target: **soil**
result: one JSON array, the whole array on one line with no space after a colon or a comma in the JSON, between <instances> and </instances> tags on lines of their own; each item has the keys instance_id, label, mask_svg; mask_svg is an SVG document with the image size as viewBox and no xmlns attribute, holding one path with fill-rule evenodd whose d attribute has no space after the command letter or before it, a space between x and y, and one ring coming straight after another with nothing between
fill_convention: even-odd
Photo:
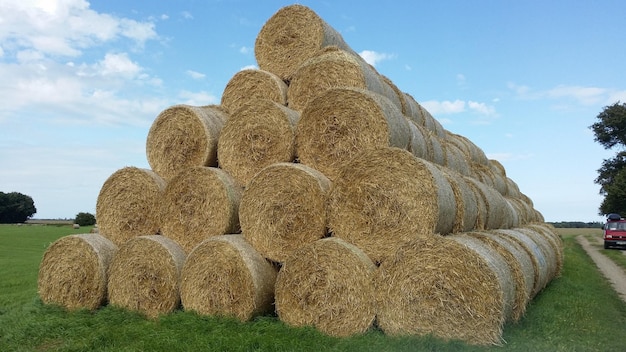
<instances>
[{"instance_id":1,"label":"soil","mask_svg":"<svg viewBox=\"0 0 626 352\"><path fill-rule=\"evenodd\" d=\"M591 258L599 269L600 271L609 281L623 301L626 302L626 272L607 257L601 253L598 249L588 242L588 240L583 236L577 236L576 239ZM626 251L622 252L626 255Z\"/></svg>"}]
</instances>

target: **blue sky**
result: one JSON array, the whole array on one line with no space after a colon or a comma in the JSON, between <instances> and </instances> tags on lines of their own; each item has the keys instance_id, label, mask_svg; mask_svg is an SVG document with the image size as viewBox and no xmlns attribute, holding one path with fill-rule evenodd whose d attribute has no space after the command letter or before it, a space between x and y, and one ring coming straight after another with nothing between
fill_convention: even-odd
<instances>
[{"instance_id":1,"label":"blue sky","mask_svg":"<svg viewBox=\"0 0 626 352\"><path fill-rule=\"evenodd\" d=\"M345 42L405 92L411 94L449 131L468 137L491 158L498 160L547 221L602 221L597 211L602 198L594 181L603 159L614 156L595 142L589 127L603 107L626 99L626 47L624 43L626 2L616 0L584 1L534 1L458 0L398 2L340 1L302 1L344 36ZM33 197L38 211L34 218L72 218L79 212L94 212L99 188L112 173L125 166L149 167L145 153L145 142L149 128L159 112L174 104L206 105L219 103L222 92L232 76L243 68L255 67L254 41L264 23L289 1L192 1L162 1L0 0L0 192L21 192Z\"/></svg>"}]
</instances>

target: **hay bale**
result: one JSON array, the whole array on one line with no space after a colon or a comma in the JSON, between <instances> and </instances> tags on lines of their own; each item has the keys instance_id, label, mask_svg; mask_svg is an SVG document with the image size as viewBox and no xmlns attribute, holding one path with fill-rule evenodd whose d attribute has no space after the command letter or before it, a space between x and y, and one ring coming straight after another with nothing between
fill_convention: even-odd
<instances>
[{"instance_id":1,"label":"hay bale","mask_svg":"<svg viewBox=\"0 0 626 352\"><path fill-rule=\"evenodd\" d=\"M340 237L362 249L374 262L380 262L393 254L401 243L420 235L429 236L435 233L447 234L451 232L454 224L456 211L455 199L452 188L442 171L430 162L415 157L406 150L388 147L363 152L347 163L331 188L329 211L329 227L334 236Z\"/></svg>"},{"instance_id":2,"label":"hay bale","mask_svg":"<svg viewBox=\"0 0 626 352\"><path fill-rule=\"evenodd\" d=\"M106 302L107 292L107 270L112 259L118 249L112 241L98 234L77 234L62 237L55 241L46 249L39 267L38 278L38 293L44 304L56 304L70 310L81 309L95 310Z\"/></svg>"},{"instance_id":3,"label":"hay bale","mask_svg":"<svg viewBox=\"0 0 626 352\"><path fill-rule=\"evenodd\" d=\"M185 169L173 178L166 186L160 205L160 212L161 234L175 241L188 253L207 237L239 232L239 222L238 213L242 190L228 173L218 168L201 166Z\"/></svg>"},{"instance_id":4,"label":"hay bale","mask_svg":"<svg viewBox=\"0 0 626 352\"><path fill-rule=\"evenodd\" d=\"M395 85L391 79L383 75L380 75L383 87L383 91L382 95L383 95L390 99L401 111L404 115L407 108L405 106L404 95L402 91Z\"/></svg>"},{"instance_id":5,"label":"hay bale","mask_svg":"<svg viewBox=\"0 0 626 352\"><path fill-rule=\"evenodd\" d=\"M395 93L386 88L382 78L373 67L368 64L359 56L347 51L336 49L338 50L326 50L304 62L295 72L290 82L287 94L289 107L302 112L308 103L328 89L346 87L368 90L385 96L391 99ZM399 103L395 106L400 108Z\"/></svg>"},{"instance_id":6,"label":"hay bale","mask_svg":"<svg viewBox=\"0 0 626 352\"><path fill-rule=\"evenodd\" d=\"M555 276L556 277L560 276L563 267L564 257L564 245L562 239L556 230L553 225L542 222L525 225L529 228L534 230L545 237L550 243L556 255L557 262L557 266Z\"/></svg>"},{"instance_id":7,"label":"hay bale","mask_svg":"<svg viewBox=\"0 0 626 352\"><path fill-rule=\"evenodd\" d=\"M270 72L256 69L245 69L236 73L228 82L223 92L220 105L231 114L252 100L265 99L272 101L283 106L287 106L287 93L288 87L286 83L282 81L280 77Z\"/></svg>"},{"instance_id":8,"label":"hay bale","mask_svg":"<svg viewBox=\"0 0 626 352\"><path fill-rule=\"evenodd\" d=\"M465 146L462 150L467 150L468 156L468 160L472 163L476 163L484 165L488 165L489 161L483 150L466 137L458 134L452 134L448 133L446 138L453 141L455 143L459 143ZM454 139L450 139L452 135Z\"/></svg>"},{"instance_id":9,"label":"hay bale","mask_svg":"<svg viewBox=\"0 0 626 352\"><path fill-rule=\"evenodd\" d=\"M485 205L486 214L484 224L484 229L495 229L502 228L511 221L510 218L511 216L509 207L503 196L495 189L471 177L464 177L464 179L470 183L478 192L477 193L482 199Z\"/></svg>"},{"instance_id":10,"label":"hay bale","mask_svg":"<svg viewBox=\"0 0 626 352\"><path fill-rule=\"evenodd\" d=\"M291 326L313 326L324 333L333 336L348 336L363 333L373 325L375 313L372 276L376 268L372 261L358 248L338 238L329 237L309 244L294 252L285 262L278 274L275 288L276 310L280 319Z\"/></svg>"},{"instance_id":11,"label":"hay bale","mask_svg":"<svg viewBox=\"0 0 626 352\"><path fill-rule=\"evenodd\" d=\"M282 7L266 21L256 38L255 45L255 57L260 68L278 75L281 79L289 81L296 70L308 59L312 57L321 49L328 46L336 46L341 49L353 52L339 33L309 8L298 4Z\"/></svg>"},{"instance_id":12,"label":"hay bale","mask_svg":"<svg viewBox=\"0 0 626 352\"><path fill-rule=\"evenodd\" d=\"M258 251L267 258L277 262L283 262L292 252L301 247L322 238L327 235L327 206L328 194L331 183L323 174L305 165L290 163L278 163L262 169L252 180L244 192L241 201L239 217L244 238Z\"/></svg>"},{"instance_id":13,"label":"hay bale","mask_svg":"<svg viewBox=\"0 0 626 352\"><path fill-rule=\"evenodd\" d=\"M130 239L142 235L158 233L160 226L158 218L158 203L161 199L166 183L161 177L151 170L133 167L125 167L113 173L104 183L97 198L96 211L97 221L99 225L100 233L112 241L118 246Z\"/></svg>"},{"instance_id":14,"label":"hay bale","mask_svg":"<svg viewBox=\"0 0 626 352\"><path fill-rule=\"evenodd\" d=\"M302 113L296 129L296 144L297 152L300 162L308 165L321 172L332 180L337 176L338 170L356 154L366 149L389 146L407 149L410 139L408 123L399 110L390 100L383 96L369 91L351 88L334 88L326 91L310 102Z\"/></svg>"},{"instance_id":15,"label":"hay bale","mask_svg":"<svg viewBox=\"0 0 626 352\"><path fill-rule=\"evenodd\" d=\"M242 235L234 234L209 238L194 248L187 258L181 273L181 283L180 292L183 309L206 315L232 316L242 321L247 321L258 315L273 311L274 287L277 270L247 243Z\"/></svg>"},{"instance_id":16,"label":"hay bale","mask_svg":"<svg viewBox=\"0 0 626 352\"><path fill-rule=\"evenodd\" d=\"M438 138L441 143L443 151L445 155L445 166L461 174L466 176L470 176L470 167L469 163L466 158L464 152L455 144L446 139Z\"/></svg>"},{"instance_id":17,"label":"hay bale","mask_svg":"<svg viewBox=\"0 0 626 352\"><path fill-rule=\"evenodd\" d=\"M421 113L423 117L425 126L428 130L432 132L438 137L443 139L446 138L446 131L438 120L435 119L424 107L420 105Z\"/></svg>"},{"instance_id":18,"label":"hay bale","mask_svg":"<svg viewBox=\"0 0 626 352\"><path fill-rule=\"evenodd\" d=\"M146 147L147 158L152 170L168 181L184 168L196 166L217 166L217 145L220 132L228 116L219 106L204 106L174 105L161 112L154 121L147 136Z\"/></svg>"},{"instance_id":19,"label":"hay bale","mask_svg":"<svg viewBox=\"0 0 626 352\"><path fill-rule=\"evenodd\" d=\"M150 318L155 318L162 314L170 313L179 307L180 303L179 285L180 275L185 259L185 252L177 243L167 237L156 235L150 235L133 238L120 247L109 268L108 294L111 305L134 311L140 312Z\"/></svg>"},{"instance_id":20,"label":"hay bale","mask_svg":"<svg viewBox=\"0 0 626 352\"><path fill-rule=\"evenodd\" d=\"M454 217L454 224L451 231L452 233L465 232L475 230L479 210L478 207L475 193L462 175L455 171L444 167L439 167L450 185L454 195L456 208L456 213Z\"/></svg>"},{"instance_id":21,"label":"hay bale","mask_svg":"<svg viewBox=\"0 0 626 352\"><path fill-rule=\"evenodd\" d=\"M527 252L517 243L507 239L503 236L499 236L485 231L479 232L468 232L467 235L475 238L481 241L488 246L494 251L498 252L508 264L510 268L513 281L515 285L515 293L510 320L517 323L525 313L529 298L533 290L535 273L531 259Z\"/></svg>"},{"instance_id":22,"label":"hay bale","mask_svg":"<svg viewBox=\"0 0 626 352\"><path fill-rule=\"evenodd\" d=\"M422 114L422 108L420 104L416 101L414 97L407 93L403 93L402 99L403 103L403 114L410 120L414 122L417 126L425 128L425 122L424 118Z\"/></svg>"},{"instance_id":23,"label":"hay bale","mask_svg":"<svg viewBox=\"0 0 626 352\"><path fill-rule=\"evenodd\" d=\"M551 240L536 229L529 226L525 226L518 229L525 234L533 241L534 241L543 253L546 260L546 265L548 273L547 284L558 275L559 269L562 265L560 262L560 257L558 253L558 249L551 243Z\"/></svg>"},{"instance_id":24,"label":"hay bale","mask_svg":"<svg viewBox=\"0 0 626 352\"><path fill-rule=\"evenodd\" d=\"M412 120L407 119L408 125L410 130L411 136L410 142L408 150L416 157L429 160L431 151L430 140L424 128L418 125Z\"/></svg>"},{"instance_id":25,"label":"hay bale","mask_svg":"<svg viewBox=\"0 0 626 352\"><path fill-rule=\"evenodd\" d=\"M253 176L263 168L277 162L292 162L295 158L295 126L300 116L298 112L266 99L252 99L239 109L233 112L221 131L218 143L218 158L220 167L234 177L238 184L246 186Z\"/></svg>"},{"instance_id":26,"label":"hay bale","mask_svg":"<svg viewBox=\"0 0 626 352\"><path fill-rule=\"evenodd\" d=\"M400 247L394 256L381 264L374 277L376 297L378 326L388 335L430 335L444 339L462 340L469 344L490 345L502 343L502 328L505 321L505 301L503 289L497 274L484 254L476 251L448 237L434 236L430 237L417 238Z\"/></svg>"},{"instance_id":27,"label":"hay bale","mask_svg":"<svg viewBox=\"0 0 626 352\"><path fill-rule=\"evenodd\" d=\"M532 261L534 270L534 284L532 292L529 298L531 299L537 295L548 283L551 280L550 275L550 269L548 266L547 260L544 253L534 240L525 233L516 228L517 229L504 229L490 230L490 232L516 242L518 244L523 247L528 254Z\"/></svg>"},{"instance_id":28,"label":"hay bale","mask_svg":"<svg viewBox=\"0 0 626 352\"><path fill-rule=\"evenodd\" d=\"M505 178L506 190L506 196L508 197L515 198L519 198L521 197L521 193L519 187L513 180L508 177Z\"/></svg>"},{"instance_id":29,"label":"hay bale","mask_svg":"<svg viewBox=\"0 0 626 352\"><path fill-rule=\"evenodd\" d=\"M426 128L426 132L429 143L430 148L429 153L429 157L427 160L439 165L444 166L446 165L446 154L444 148L442 144L442 140L437 136L435 132Z\"/></svg>"}]
</instances>

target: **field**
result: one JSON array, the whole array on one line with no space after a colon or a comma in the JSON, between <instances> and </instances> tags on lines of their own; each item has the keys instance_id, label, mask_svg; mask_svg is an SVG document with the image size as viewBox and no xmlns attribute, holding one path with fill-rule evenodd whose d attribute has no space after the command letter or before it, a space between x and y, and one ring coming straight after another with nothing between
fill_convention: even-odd
<instances>
[{"instance_id":1,"label":"field","mask_svg":"<svg viewBox=\"0 0 626 352\"><path fill-rule=\"evenodd\" d=\"M93 312L67 312L57 307L43 305L37 295L37 276L39 263L48 245L56 239L67 234L89 232L89 227L74 230L69 225L0 225L0 351L224 351L486 351L497 350L518 351L624 351L626 344L626 307L575 240L575 235L584 235L591 239L601 234L594 229L571 229L559 230L565 242L565 261L562 276L556 279L532 301L523 319L518 323L505 325L504 337L507 342L505 346L483 347L470 346L454 341L448 342L426 337L389 337L376 330L372 330L361 336L339 339L323 335L311 328L291 328L282 323L274 316L265 316L248 323L242 323L226 318L200 316L192 313L180 311L153 321L134 313L108 306ZM619 251L611 251L611 255L626 257Z\"/></svg>"}]
</instances>

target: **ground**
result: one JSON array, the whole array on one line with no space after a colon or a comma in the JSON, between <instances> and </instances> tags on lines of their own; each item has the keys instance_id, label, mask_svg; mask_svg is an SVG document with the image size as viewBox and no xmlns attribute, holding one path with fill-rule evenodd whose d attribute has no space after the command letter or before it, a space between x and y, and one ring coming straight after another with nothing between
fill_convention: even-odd
<instances>
[{"instance_id":1,"label":"ground","mask_svg":"<svg viewBox=\"0 0 626 352\"><path fill-rule=\"evenodd\" d=\"M590 244L584 236L576 236L577 240L592 259L601 272L610 282L621 298L626 302L626 274L623 269L618 266L612 261L601 253L597 248ZM623 251L624 255L626 255L626 251Z\"/></svg>"}]
</instances>

